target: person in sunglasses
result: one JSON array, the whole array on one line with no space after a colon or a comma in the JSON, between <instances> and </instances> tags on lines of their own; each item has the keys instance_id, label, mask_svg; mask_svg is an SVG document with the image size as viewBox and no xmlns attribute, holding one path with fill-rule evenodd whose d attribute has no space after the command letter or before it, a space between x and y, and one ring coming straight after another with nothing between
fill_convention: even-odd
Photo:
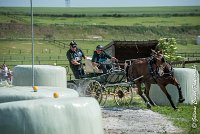
<instances>
[{"instance_id":1,"label":"person in sunglasses","mask_svg":"<svg viewBox=\"0 0 200 134\"><path fill-rule=\"evenodd\" d=\"M70 42L70 48L67 52L66 55L70 65L71 71L72 69L73 74L76 79L79 79L85 75L85 74L82 63L82 58L86 59L86 58L82 50L77 47L77 43L75 41L71 41L73 42Z\"/></svg>"},{"instance_id":2,"label":"person in sunglasses","mask_svg":"<svg viewBox=\"0 0 200 134\"><path fill-rule=\"evenodd\" d=\"M111 64L105 64L107 60L107 59L111 59L113 61L119 61L114 57L113 57L108 54L103 50L103 46L102 45L98 45L96 48L96 49L93 54L92 59L92 64L94 67L98 67L97 68L102 70L104 74L108 72L107 71L111 69L112 68Z\"/></svg>"}]
</instances>

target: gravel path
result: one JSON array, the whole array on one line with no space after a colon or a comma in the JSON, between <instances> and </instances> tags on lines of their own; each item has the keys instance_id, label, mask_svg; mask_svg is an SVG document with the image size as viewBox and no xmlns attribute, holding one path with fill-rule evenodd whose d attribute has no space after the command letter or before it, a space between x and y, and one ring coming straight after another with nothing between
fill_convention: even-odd
<instances>
[{"instance_id":1,"label":"gravel path","mask_svg":"<svg viewBox=\"0 0 200 134\"><path fill-rule=\"evenodd\" d=\"M165 117L161 115L150 110L134 109L113 108L102 108L103 124L105 134L148 134L167 133L180 133L183 131L182 130L174 126L173 125L171 121Z\"/></svg>"}]
</instances>

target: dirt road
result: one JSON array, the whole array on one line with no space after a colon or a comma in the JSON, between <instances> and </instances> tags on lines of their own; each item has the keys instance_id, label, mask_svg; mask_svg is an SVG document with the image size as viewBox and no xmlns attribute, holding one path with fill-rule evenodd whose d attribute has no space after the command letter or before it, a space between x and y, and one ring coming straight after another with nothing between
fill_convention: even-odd
<instances>
[{"instance_id":1,"label":"dirt road","mask_svg":"<svg viewBox=\"0 0 200 134\"><path fill-rule=\"evenodd\" d=\"M105 134L148 134L167 133L180 133L183 131L179 128L175 127L172 123L168 118L161 115L150 110L134 109L113 108L112 108L102 108L103 124Z\"/></svg>"}]
</instances>

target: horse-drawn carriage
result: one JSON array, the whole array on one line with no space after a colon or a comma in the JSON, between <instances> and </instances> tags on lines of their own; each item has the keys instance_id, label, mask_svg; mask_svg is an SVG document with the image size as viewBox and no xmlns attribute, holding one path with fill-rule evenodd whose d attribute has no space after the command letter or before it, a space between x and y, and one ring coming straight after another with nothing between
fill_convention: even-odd
<instances>
[{"instance_id":1,"label":"horse-drawn carriage","mask_svg":"<svg viewBox=\"0 0 200 134\"><path fill-rule=\"evenodd\" d=\"M89 57L85 62L85 67L84 67L86 74L86 76L80 79L76 79L67 81L67 87L70 88L77 90L79 92L80 96L88 96L96 98L100 105L104 105L109 97L109 100L112 95L117 105L128 105L132 102L133 96L132 91L133 93L132 87L133 87L131 82L127 82L125 70L120 67L119 64L115 63L104 63L112 65L112 68L105 74L103 74L101 70L92 66L91 60Z\"/></svg>"},{"instance_id":2,"label":"horse-drawn carriage","mask_svg":"<svg viewBox=\"0 0 200 134\"><path fill-rule=\"evenodd\" d=\"M95 69L91 67L92 62L86 62L86 68L89 67L92 72L87 72L88 74L86 78L72 80L67 82L67 87L72 88L79 91L80 95L86 96L90 96L96 98L101 105L104 105L109 95L113 95L115 100L118 105L125 104L129 105L132 101L133 97L133 83L137 86L138 93L142 98L150 109L151 105L155 106L156 105L150 97L149 94L151 84L158 84L167 97L172 107L176 110L176 107L173 102L170 95L166 89L166 85L171 84L175 85L177 87L179 95L179 102L181 103L185 100L182 94L181 88L178 82L174 76L173 71L171 65L165 62L164 58L162 53L158 52L152 51L153 52L151 56L146 58L142 58L134 59L130 60L131 64L125 69L120 68L119 64L112 64L112 68L105 74L95 72ZM141 89L141 85L143 82L145 85L145 95ZM110 91L109 87L112 87Z\"/></svg>"}]
</instances>

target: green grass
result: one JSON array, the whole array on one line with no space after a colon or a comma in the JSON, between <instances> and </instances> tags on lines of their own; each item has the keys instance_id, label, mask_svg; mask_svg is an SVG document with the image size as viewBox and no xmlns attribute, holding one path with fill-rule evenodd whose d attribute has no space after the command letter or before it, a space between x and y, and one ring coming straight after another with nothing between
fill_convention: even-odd
<instances>
[{"instance_id":1,"label":"green grass","mask_svg":"<svg viewBox=\"0 0 200 134\"><path fill-rule=\"evenodd\" d=\"M164 14L169 13L173 14L182 13L199 13L200 11L199 7L197 5L196 7L194 6L188 7L190 6L187 6L183 7L107 7L101 8L103 7L95 8L71 8L73 7L67 8L56 8L38 7L34 7L33 9L35 14L116 14L114 13L128 14L132 13L133 14L159 14L157 13ZM7 12L11 13L20 14L30 13L30 8L28 7L26 8L25 6L24 8L20 7L1 7L0 10L0 12Z\"/></svg>"},{"instance_id":2,"label":"green grass","mask_svg":"<svg viewBox=\"0 0 200 134\"><path fill-rule=\"evenodd\" d=\"M18 40L12 41L8 41L0 40L0 55L4 55L5 56L9 54L9 56L11 55L26 56L30 55L31 57L32 51L31 53L32 48L32 44L31 40L27 41L22 41ZM34 42L34 46L35 50L34 51L35 56L55 56L53 57L60 56L65 56L66 52L69 48L69 45L66 45L66 48L59 47L48 43L47 41L39 41L39 40ZM108 41L81 41L77 40L76 42L77 42L79 48L83 49L83 50L87 56L91 56L97 45L102 44L103 46L108 44L110 42ZM68 44L72 41L70 40L66 40L61 42L66 42L66 44Z\"/></svg>"},{"instance_id":3,"label":"green grass","mask_svg":"<svg viewBox=\"0 0 200 134\"><path fill-rule=\"evenodd\" d=\"M180 53L185 52L189 52L193 53L196 52L200 52L200 45L196 45L192 44L184 45L177 44L177 52L182 52Z\"/></svg>"},{"instance_id":4,"label":"green grass","mask_svg":"<svg viewBox=\"0 0 200 134\"><path fill-rule=\"evenodd\" d=\"M186 134L190 133L191 134L195 134L200 133L200 102L196 105L190 105L182 104L178 106L178 110L176 111L174 111L171 107L167 106L154 107L151 109L155 112L157 112L164 115L170 119L174 124L175 125L183 129ZM196 122L198 127L196 128L192 128L192 123L195 123L192 120L193 117L195 116L194 111L194 107L196 107L196 120L197 118L198 122Z\"/></svg>"},{"instance_id":5,"label":"green grass","mask_svg":"<svg viewBox=\"0 0 200 134\"><path fill-rule=\"evenodd\" d=\"M35 17L34 19L36 24L38 23L47 25L50 24L63 24L82 25L104 25L123 26L132 26L136 25L136 26L140 25L145 26L175 26L188 25L192 26L199 25L200 19L200 17L196 16L188 16L186 17L122 17L118 18L114 17L79 17L81 18L73 17L68 18L58 17ZM25 17L21 16L27 20L27 22L30 21L30 17Z\"/></svg>"},{"instance_id":6,"label":"green grass","mask_svg":"<svg viewBox=\"0 0 200 134\"><path fill-rule=\"evenodd\" d=\"M81 25L104 25L123 26L189 26L194 26L199 25L200 19L200 17L198 16L194 16L174 17L161 17L163 16L157 17L122 17L118 18L114 17L69 17L71 18L63 17L41 17L35 16L34 19L34 23L37 24L47 25L54 24L62 24ZM15 18L9 17L2 15L0 15L0 22L3 23L9 23L14 20L16 22L14 23L19 23L19 21L21 20L16 20ZM21 23L29 24L30 22L31 21L29 16L17 16L17 18L25 20L25 22L20 22Z\"/></svg>"},{"instance_id":7,"label":"green grass","mask_svg":"<svg viewBox=\"0 0 200 134\"><path fill-rule=\"evenodd\" d=\"M16 40L12 41L8 41L0 40L0 55L8 56L8 53L10 57L10 55L19 56L31 56L32 52L31 54L32 45L31 40L24 41ZM67 45L66 48L61 48L57 46L49 44L47 41L37 40L34 42L35 50L35 56L54 56L52 57L61 56L65 56L66 51L69 49L69 46ZM84 51L87 56L91 56L93 54L93 50L95 50L96 46L100 44L104 46L110 43L112 41L98 41L92 40L94 41L89 41L77 40L78 47L79 47L84 50ZM197 45L189 44L187 45L177 45L177 51L180 52L200 52L200 45ZM66 42L64 43L69 44L71 40L66 40L61 42Z\"/></svg>"}]
</instances>

